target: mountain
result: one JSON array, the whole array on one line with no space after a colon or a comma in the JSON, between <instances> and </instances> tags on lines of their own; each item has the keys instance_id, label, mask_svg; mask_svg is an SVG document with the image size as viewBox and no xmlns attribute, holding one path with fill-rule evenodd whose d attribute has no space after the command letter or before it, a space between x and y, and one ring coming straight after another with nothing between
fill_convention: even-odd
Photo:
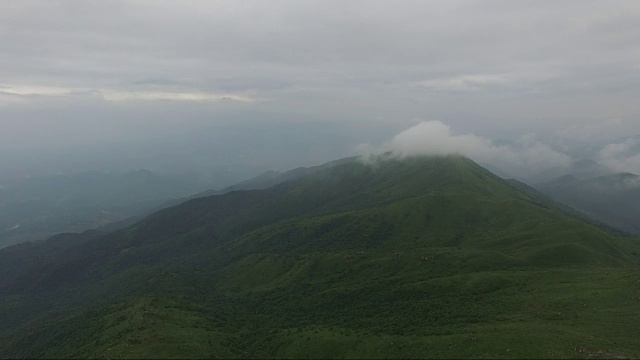
<instances>
[{"instance_id":1,"label":"mountain","mask_svg":"<svg viewBox=\"0 0 640 360\"><path fill-rule=\"evenodd\" d=\"M175 206L192 199L217 195L222 195L233 191L246 190L261 190L286 182L296 180L321 170L345 163L354 161L356 157L348 157L328 162L318 166L304 167L300 167L284 172L280 172L272 170L267 171L257 176L218 190L211 189L185 197L172 199L161 204L151 211L151 210L144 214L137 215L118 222L114 222L99 229L108 231L121 229L134 223L142 219L144 216L167 207Z\"/></svg>"},{"instance_id":2,"label":"mountain","mask_svg":"<svg viewBox=\"0 0 640 360\"><path fill-rule=\"evenodd\" d=\"M186 196L201 190L200 184L192 183L185 179L175 179L159 175L149 170L138 170L129 172L111 173L89 171L76 174L9 179L0 191L0 247L6 246L25 241L45 239L57 233L64 232L81 231L107 225L150 210L172 198Z\"/></svg>"},{"instance_id":3,"label":"mountain","mask_svg":"<svg viewBox=\"0 0 640 360\"><path fill-rule=\"evenodd\" d=\"M261 190L242 190L193 199L157 212L124 229L109 233L93 231L58 235L44 242L20 244L0 251L0 352L6 357L385 357L510 357L638 357L640 341L635 335L640 328L639 239L611 234L498 177L463 156L419 157L400 160L384 156L363 161L352 159Z\"/></svg>"},{"instance_id":4,"label":"mountain","mask_svg":"<svg viewBox=\"0 0 640 360\"><path fill-rule=\"evenodd\" d=\"M587 179L600 176L610 175L614 173L610 168L591 159L585 158L579 158L570 161L568 165L549 168L535 173L523 178L518 178L519 181L531 184L539 184L551 181L565 175L570 174L580 179ZM482 165L502 178L515 178L514 176L491 164L484 164Z\"/></svg>"},{"instance_id":5,"label":"mountain","mask_svg":"<svg viewBox=\"0 0 640 360\"><path fill-rule=\"evenodd\" d=\"M187 199L216 195L221 195L232 191L245 190L256 190L265 189L281 183L295 180L335 166L356 161L356 157L348 157L328 162L318 166L304 167L300 167L284 172L268 171L250 179L242 181L238 183L220 190L210 190L193 195Z\"/></svg>"},{"instance_id":6,"label":"mountain","mask_svg":"<svg viewBox=\"0 0 640 360\"><path fill-rule=\"evenodd\" d=\"M566 175L536 186L541 192L559 201L565 203L581 211L594 218L623 230L636 234L640 234L640 187L640 177L634 174L626 173L618 173L612 175L602 176L586 179L580 179L572 175Z\"/></svg>"}]
</instances>

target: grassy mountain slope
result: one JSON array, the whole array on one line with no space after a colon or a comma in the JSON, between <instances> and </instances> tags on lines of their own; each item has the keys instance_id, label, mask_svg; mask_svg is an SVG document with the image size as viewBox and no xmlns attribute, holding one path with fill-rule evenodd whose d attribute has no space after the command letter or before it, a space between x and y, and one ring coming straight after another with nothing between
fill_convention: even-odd
<instances>
[{"instance_id":1,"label":"grassy mountain slope","mask_svg":"<svg viewBox=\"0 0 640 360\"><path fill-rule=\"evenodd\" d=\"M105 231L113 231L125 228L143 219L145 216L162 209L178 205L188 200L198 198L225 194L229 192L243 190L260 190L268 188L281 183L297 180L305 176L310 175L316 172L330 167L348 162L354 161L354 157L347 157L317 166L307 167L301 167L281 173L276 171L268 171L257 176L219 190L212 189L197 193L188 197L178 198L167 201L145 213L134 216L100 227L99 229Z\"/></svg>"},{"instance_id":2,"label":"grassy mountain slope","mask_svg":"<svg viewBox=\"0 0 640 360\"><path fill-rule=\"evenodd\" d=\"M616 237L542 202L465 158L454 156L404 159L377 159L371 163L347 162L263 190L241 191L195 199L160 211L125 229L110 234L90 233L61 235L41 244L27 244L0 250L0 336L0 354L25 357L544 357L591 357L638 356L640 343L635 334L640 328L640 282L637 238Z\"/></svg>"}]
</instances>

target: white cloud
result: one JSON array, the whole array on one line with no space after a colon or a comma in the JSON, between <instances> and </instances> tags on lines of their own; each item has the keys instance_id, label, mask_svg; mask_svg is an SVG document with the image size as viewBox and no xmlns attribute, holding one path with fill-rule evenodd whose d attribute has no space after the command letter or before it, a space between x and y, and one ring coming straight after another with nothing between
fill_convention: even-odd
<instances>
[{"instance_id":1,"label":"white cloud","mask_svg":"<svg viewBox=\"0 0 640 360\"><path fill-rule=\"evenodd\" d=\"M510 81L509 76L502 74L477 74L473 75L462 75L424 80L417 83L417 85L433 91L468 91L481 90L489 86L502 86L507 85Z\"/></svg>"},{"instance_id":2,"label":"white cloud","mask_svg":"<svg viewBox=\"0 0 640 360\"><path fill-rule=\"evenodd\" d=\"M71 94L75 92L79 91L79 89L51 86L33 85L26 86L24 85L2 85L3 91L9 94L18 95L53 96L62 96Z\"/></svg>"},{"instance_id":3,"label":"white cloud","mask_svg":"<svg viewBox=\"0 0 640 360\"><path fill-rule=\"evenodd\" d=\"M203 101L207 102L226 101L232 101L246 103L251 103L257 101L250 96L242 94L222 93L194 92L178 92L156 91L119 91L105 90L107 91L101 91L106 101L113 101L117 102L122 101L151 100L189 101Z\"/></svg>"},{"instance_id":4,"label":"white cloud","mask_svg":"<svg viewBox=\"0 0 640 360\"><path fill-rule=\"evenodd\" d=\"M636 137L634 138L629 138L620 142L608 144L599 151L597 160L604 165L617 172L629 172L637 174L640 174L640 139Z\"/></svg>"},{"instance_id":5,"label":"white cloud","mask_svg":"<svg viewBox=\"0 0 640 360\"><path fill-rule=\"evenodd\" d=\"M397 134L376 152L385 152L390 151L400 157L423 155L435 155L458 154L467 156L478 162L495 166L514 176L526 178L546 169L566 167L570 164L571 160L566 154L559 152L544 144L534 141L531 136L524 137L522 143L511 145L497 145L492 141L486 138L472 134L457 135L452 133L449 126L439 121L426 121L418 124ZM363 151L375 152L376 149L363 144L359 149Z\"/></svg>"},{"instance_id":6,"label":"white cloud","mask_svg":"<svg viewBox=\"0 0 640 360\"><path fill-rule=\"evenodd\" d=\"M245 103L251 103L258 100L247 93L219 93L199 91L185 91L141 90L95 89L75 87L62 87L39 85L5 85L0 86L0 100L11 101L17 101L22 97L68 97L92 95L99 95L107 101L119 102L128 101L150 101L154 100L187 101L215 102L220 101L231 101Z\"/></svg>"}]
</instances>

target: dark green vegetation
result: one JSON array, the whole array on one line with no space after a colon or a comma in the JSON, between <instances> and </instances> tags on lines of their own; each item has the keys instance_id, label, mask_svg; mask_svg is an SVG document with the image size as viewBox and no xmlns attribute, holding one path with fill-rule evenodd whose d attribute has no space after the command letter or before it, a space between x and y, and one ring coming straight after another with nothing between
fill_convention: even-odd
<instances>
[{"instance_id":1,"label":"dark green vegetation","mask_svg":"<svg viewBox=\"0 0 640 360\"><path fill-rule=\"evenodd\" d=\"M5 179L0 190L0 248L25 241L45 239L57 233L66 232L76 232L99 227L134 216L148 213L170 199L188 195L207 187L179 178L164 177L147 170L140 170L131 172L109 173L90 171L74 175L64 175L9 179Z\"/></svg>"},{"instance_id":2,"label":"dark green vegetation","mask_svg":"<svg viewBox=\"0 0 640 360\"><path fill-rule=\"evenodd\" d=\"M502 180L464 157L378 159L373 163L347 162L262 190L240 191L196 199L159 211L128 228L111 233L61 234L41 244L27 243L0 250L0 353L5 357L356 357L512 358L516 357L585 358L636 357L640 355L640 274L637 238L613 235L574 217L534 194Z\"/></svg>"},{"instance_id":3,"label":"dark green vegetation","mask_svg":"<svg viewBox=\"0 0 640 360\"><path fill-rule=\"evenodd\" d=\"M615 174L586 179L579 179L571 175L563 176L537 186L539 190L558 201L568 204L594 218L616 227L636 234L640 234L640 184L640 176L628 173Z\"/></svg>"},{"instance_id":4,"label":"dark green vegetation","mask_svg":"<svg viewBox=\"0 0 640 360\"><path fill-rule=\"evenodd\" d=\"M335 166L352 162L357 159L354 157L349 157L329 162L318 166L304 167L299 167L285 172L269 171L265 172L260 175L255 177L224 188L220 190L210 190L196 194L188 198L189 199L214 195L221 195L232 191L247 190L260 190L268 188L284 182L297 180L315 173Z\"/></svg>"}]
</instances>

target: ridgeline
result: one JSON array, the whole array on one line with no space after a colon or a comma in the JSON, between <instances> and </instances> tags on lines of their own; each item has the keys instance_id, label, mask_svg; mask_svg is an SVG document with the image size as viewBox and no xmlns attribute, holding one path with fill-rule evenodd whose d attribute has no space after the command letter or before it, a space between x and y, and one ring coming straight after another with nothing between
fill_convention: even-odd
<instances>
[{"instance_id":1,"label":"ridgeline","mask_svg":"<svg viewBox=\"0 0 640 360\"><path fill-rule=\"evenodd\" d=\"M90 231L78 234L60 234L44 242L22 244L0 250L0 349L1 357L80 358L271 357L320 358L516 358L603 358L640 356L640 287L639 240L584 221L545 198L499 178L467 158L459 156L421 157L398 159L383 156L365 161L350 159L302 172L264 190L241 190L193 199L157 212L124 229L109 233Z\"/></svg>"}]
</instances>

